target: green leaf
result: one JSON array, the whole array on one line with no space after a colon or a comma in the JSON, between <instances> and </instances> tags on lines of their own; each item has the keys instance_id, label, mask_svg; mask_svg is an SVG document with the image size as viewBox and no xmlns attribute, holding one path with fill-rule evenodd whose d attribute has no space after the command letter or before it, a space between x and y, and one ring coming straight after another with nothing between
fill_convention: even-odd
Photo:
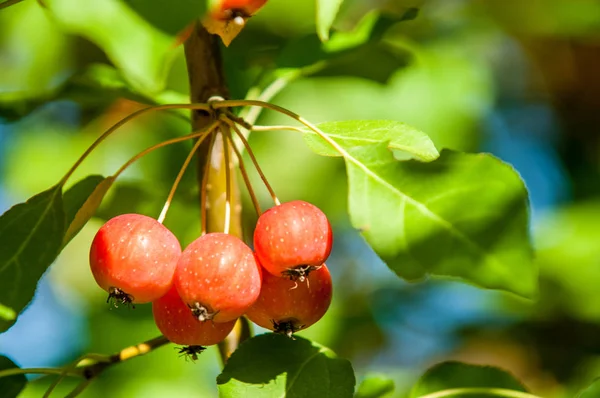
<instances>
[{"instance_id":1,"label":"green leaf","mask_svg":"<svg viewBox=\"0 0 600 398\"><path fill-rule=\"evenodd\" d=\"M223 371L217 378L219 396L223 398L248 396L257 397L282 397L309 398L316 397L341 398L352 397L355 383L355 377L350 363L344 359L337 358L331 350L299 337L294 341L285 336L270 333L255 337L243 343L233 354L228 361Z\"/></svg>"},{"instance_id":2,"label":"green leaf","mask_svg":"<svg viewBox=\"0 0 600 398\"><path fill-rule=\"evenodd\" d=\"M383 375L374 375L368 375L360 384L354 397L355 398L381 398L390 396L393 392L395 388L394 381L391 379Z\"/></svg>"},{"instance_id":3,"label":"green leaf","mask_svg":"<svg viewBox=\"0 0 600 398\"><path fill-rule=\"evenodd\" d=\"M320 123L317 127L347 150L354 148L383 143L387 143L389 149L394 151L395 155L400 158L413 158L425 161L435 160L439 154L433 143L426 134L410 126L396 121L380 120L356 120L354 121L347 121ZM306 129L304 138L310 148L316 153L323 156L341 156L334 148L312 131Z\"/></svg>"},{"instance_id":4,"label":"green leaf","mask_svg":"<svg viewBox=\"0 0 600 398\"><path fill-rule=\"evenodd\" d=\"M600 378L596 378L592 383L592 384L585 389L581 391L577 394L576 398L596 398L600 396Z\"/></svg>"},{"instance_id":5,"label":"green leaf","mask_svg":"<svg viewBox=\"0 0 600 398\"><path fill-rule=\"evenodd\" d=\"M57 256L60 251L65 230L65 217L62 198L62 188L59 184L31 198L27 202L16 205L0 216L0 269L0 306L5 307L0 312L0 331L6 330L13 322L16 314L23 310L32 298L38 281Z\"/></svg>"},{"instance_id":6,"label":"green leaf","mask_svg":"<svg viewBox=\"0 0 600 398\"><path fill-rule=\"evenodd\" d=\"M71 0L45 0L47 8L64 29L69 32L83 36L99 46L122 72L127 82L139 92L148 95L156 94L164 89L166 75L174 55L174 38L157 29L141 17L121 0L105 0L86 4L85 7L75 6Z\"/></svg>"},{"instance_id":7,"label":"green leaf","mask_svg":"<svg viewBox=\"0 0 600 398\"><path fill-rule=\"evenodd\" d=\"M18 396L20 392L24 389L27 383L27 380L24 374L20 374L16 375L10 376L0 378L0 391L3 398L14 398ZM4 356L0 356L0 372L6 370L10 369L19 368L13 361L8 358Z\"/></svg>"},{"instance_id":8,"label":"green leaf","mask_svg":"<svg viewBox=\"0 0 600 398\"><path fill-rule=\"evenodd\" d=\"M323 41L327 41L329 38L329 32L333 24L343 2L343 0L317 0L317 14L316 19L317 31L319 38Z\"/></svg>"},{"instance_id":9,"label":"green leaf","mask_svg":"<svg viewBox=\"0 0 600 398\"><path fill-rule=\"evenodd\" d=\"M66 223L67 227L65 235L63 239L63 246L66 246L70 241L83 227L95 213L109 188L111 187L114 181L113 177L104 178L98 175L92 175L80 181L64 193L63 199L66 217Z\"/></svg>"},{"instance_id":10,"label":"green leaf","mask_svg":"<svg viewBox=\"0 0 600 398\"><path fill-rule=\"evenodd\" d=\"M207 9L208 4L210 0L171 0L167 2L163 0L124 0L128 5L147 21L156 28L170 35L175 35L196 19L203 16Z\"/></svg>"},{"instance_id":11,"label":"green leaf","mask_svg":"<svg viewBox=\"0 0 600 398\"><path fill-rule=\"evenodd\" d=\"M322 155L345 157L349 183L349 211L352 224L361 231L368 243L393 271L407 280L418 280L428 275L456 278L487 288L504 290L530 299L537 294L537 269L534 265L528 227L528 203L526 189L518 174L508 165L488 154L466 154L446 150L436 159L428 163L414 161L399 162L393 155L391 150L400 150L421 159L429 159L435 156L423 139L413 140L410 134L403 142L401 128L392 135L397 139L390 140L384 132L372 133L370 129L360 129L351 140L347 129L343 130L345 135L340 135L335 128L329 128L330 137L342 147L344 153L340 154L315 142L314 134L306 134L310 147ZM345 126L342 122L330 126Z\"/></svg>"},{"instance_id":12,"label":"green leaf","mask_svg":"<svg viewBox=\"0 0 600 398\"><path fill-rule=\"evenodd\" d=\"M509 373L496 367L472 365L453 361L438 364L431 368L420 378L411 391L410 398L416 398L428 394L444 390L462 388L494 388L505 389L523 392L527 392L526 388L513 376ZM477 398L489 398L496 397L499 395L481 394L476 394ZM459 394L455 396L463 396Z\"/></svg>"}]
</instances>

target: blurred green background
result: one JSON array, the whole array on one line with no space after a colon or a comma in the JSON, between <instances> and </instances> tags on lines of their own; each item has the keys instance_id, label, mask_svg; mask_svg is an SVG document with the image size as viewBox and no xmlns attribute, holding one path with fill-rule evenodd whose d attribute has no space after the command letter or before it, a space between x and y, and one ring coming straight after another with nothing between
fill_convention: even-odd
<instances>
[{"instance_id":1,"label":"blurred green background","mask_svg":"<svg viewBox=\"0 0 600 398\"><path fill-rule=\"evenodd\" d=\"M333 306L320 323L301 333L351 360L359 379L370 373L384 373L396 381L395 397L403 397L426 367L446 359L501 366L519 377L535 394L551 398L569 397L600 374L600 34L600 3L595 0L430 0L405 2L389 9L411 13L410 7L420 7L416 19L391 23L378 40L333 58L321 71L293 82L272 100L315 122L351 119L391 119L409 123L429 134L439 148L490 152L516 167L530 191L532 229L540 272L540 297L535 303L455 282L432 280L408 285L386 268L349 224L346 212L346 185L342 161L314 156L296 134L287 132L255 133L250 140L264 171L282 200L303 199L321 206L334 223L335 249L328 263L335 279ZM142 21L133 6L116 21L105 21L92 31L76 26L85 13L50 13L31 0L0 11L0 211L56 183L87 146L116 120L141 107L130 99L153 97L158 102L187 96L187 75L181 46L173 50L172 35ZM90 273L87 261L89 244L103 220L128 211L157 216L190 144L180 144L155 152L135 164L112 190L96 216L70 244L40 282L35 300L12 328L0 336L0 351L23 367L60 366L87 352L109 353L158 335L149 306L110 309ZM228 79L233 97L242 98L256 80L263 85L268 76L264 71L310 65L322 57L315 34L313 1L271 0L224 53ZM217 395L215 381L220 365L216 349L210 347L195 364L181 358L170 346L110 369L87 389L83 397L209 397ZM101 146L75 175L110 174L134 154L154 143L188 132L186 121L165 114L138 118ZM199 234L197 189L193 172L188 172L165 223L186 245ZM120 64L119 35L129 35L124 25L145 30L127 54L141 62L146 55L137 45L152 42L154 58L145 63ZM335 27L342 31L371 9L394 2L366 0L347 2ZM42 380L29 384L22 397L41 397L49 381ZM264 113L259 124L290 123L281 116ZM256 218L245 196L247 236ZM119 67L128 83L122 83L107 65ZM260 188L262 206L269 207L269 196ZM155 84L158 75L167 78L165 87ZM88 73L97 76L94 85L85 79ZM59 395L74 387L66 382ZM69 0L54 1L64 8ZM93 15L95 5L85 5Z\"/></svg>"}]
</instances>

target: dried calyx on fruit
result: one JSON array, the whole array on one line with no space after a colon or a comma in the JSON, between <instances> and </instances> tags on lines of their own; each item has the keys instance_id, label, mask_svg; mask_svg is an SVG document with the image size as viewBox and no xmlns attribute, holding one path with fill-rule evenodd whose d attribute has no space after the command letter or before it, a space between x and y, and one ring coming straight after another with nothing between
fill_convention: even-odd
<instances>
[{"instance_id":1,"label":"dried calyx on fruit","mask_svg":"<svg viewBox=\"0 0 600 398\"><path fill-rule=\"evenodd\" d=\"M266 211L259 217L254 233L254 246L257 257L261 265L271 274L286 277L294 281L305 282L308 275L321 267L330 254L332 246L332 232L330 224L326 216L319 208L305 201L296 200L276 206Z\"/></svg>"},{"instance_id":2,"label":"dried calyx on fruit","mask_svg":"<svg viewBox=\"0 0 600 398\"><path fill-rule=\"evenodd\" d=\"M332 296L332 280L328 269L324 263L320 268L306 276L309 283L299 284L288 279L275 276L265 272L263 276L262 288L259 298L247 312L246 315L251 321L264 328L290 336L295 332L307 328L317 322L326 312L330 304Z\"/></svg>"},{"instance_id":3,"label":"dried calyx on fruit","mask_svg":"<svg viewBox=\"0 0 600 398\"><path fill-rule=\"evenodd\" d=\"M113 300L114 304L146 303L156 300L165 294L171 286L177 263L181 255L181 247L177 239L170 230L153 218L138 214L124 214L111 219L100 228L92 242L89 259L92 273L98 285L109 293L109 300Z\"/></svg>"},{"instance_id":4,"label":"dried calyx on fruit","mask_svg":"<svg viewBox=\"0 0 600 398\"><path fill-rule=\"evenodd\" d=\"M189 346L207 346L219 343L230 333L235 324L236 320L222 323L204 322L198 321L189 310L188 306L183 302L174 286L164 296L152 303L152 309L155 322L158 328L165 337L174 343Z\"/></svg>"},{"instance_id":5,"label":"dried calyx on fruit","mask_svg":"<svg viewBox=\"0 0 600 398\"><path fill-rule=\"evenodd\" d=\"M183 252L177 266L175 274L174 283L182 299L200 321L228 322L242 316L258 297L261 289L261 270L252 251L245 243L235 236L223 233L209 233L200 237L190 244Z\"/></svg>"}]
</instances>

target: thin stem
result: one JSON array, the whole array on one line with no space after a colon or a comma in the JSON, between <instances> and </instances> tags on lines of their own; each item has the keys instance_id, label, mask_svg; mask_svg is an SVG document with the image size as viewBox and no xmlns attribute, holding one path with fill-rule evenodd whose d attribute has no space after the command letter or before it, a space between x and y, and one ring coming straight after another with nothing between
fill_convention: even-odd
<instances>
[{"instance_id":1,"label":"thin stem","mask_svg":"<svg viewBox=\"0 0 600 398\"><path fill-rule=\"evenodd\" d=\"M202 143L210 134L214 129L218 123L213 123L208 129L206 134L199 138L193 146L192 149L183 164L172 186L168 196L161 212L157 220L159 223L163 223L177 188L194 155Z\"/></svg>"},{"instance_id":2,"label":"thin stem","mask_svg":"<svg viewBox=\"0 0 600 398\"><path fill-rule=\"evenodd\" d=\"M293 126L279 125L269 126L253 125L251 129L251 131L284 131L286 130L300 132L304 132L304 130L300 127Z\"/></svg>"},{"instance_id":3,"label":"thin stem","mask_svg":"<svg viewBox=\"0 0 600 398\"><path fill-rule=\"evenodd\" d=\"M317 72L325 67L327 63L326 61L322 61L300 69L294 70L274 80L270 85L266 87L258 97L257 100L267 102L271 100L274 97L291 82L303 76L307 76ZM242 111L240 115L250 124L254 124L258 118L263 108L259 106L250 106Z\"/></svg>"},{"instance_id":4,"label":"thin stem","mask_svg":"<svg viewBox=\"0 0 600 398\"><path fill-rule=\"evenodd\" d=\"M162 142L146 149L142 151L133 157L122 166L113 176L113 178L117 178L130 166L139 159L155 150L172 144L207 135L214 129L214 124L210 126L208 130L197 131L185 136L178 137L168 140Z\"/></svg>"},{"instance_id":5,"label":"thin stem","mask_svg":"<svg viewBox=\"0 0 600 398\"><path fill-rule=\"evenodd\" d=\"M90 385L93 380L94 379L89 379L83 381L74 388L70 393L65 396L65 398L73 398L78 396Z\"/></svg>"},{"instance_id":6,"label":"thin stem","mask_svg":"<svg viewBox=\"0 0 600 398\"><path fill-rule=\"evenodd\" d=\"M207 197L207 191L209 188L208 186L210 163L212 160L212 155L215 141L216 137L216 134L213 134L206 156L205 166L204 171L202 177L200 197L201 199L201 236L207 233L208 224Z\"/></svg>"},{"instance_id":7,"label":"thin stem","mask_svg":"<svg viewBox=\"0 0 600 398\"><path fill-rule=\"evenodd\" d=\"M54 390L65 378L69 373L76 370L78 364L87 359L91 359L89 353L78 358L74 361L60 369L59 377L50 385L44 394L42 398L48 398Z\"/></svg>"},{"instance_id":8,"label":"thin stem","mask_svg":"<svg viewBox=\"0 0 600 398\"><path fill-rule=\"evenodd\" d=\"M257 197L253 188L246 169L243 159L242 155L234 141L229 129L226 129L227 137L231 144L236 156L238 160L238 164L241 173L244 180L245 185L251 198L253 205L259 217L262 213Z\"/></svg>"},{"instance_id":9,"label":"thin stem","mask_svg":"<svg viewBox=\"0 0 600 398\"><path fill-rule=\"evenodd\" d=\"M13 368L0 371L0 378L23 374L32 374L55 375L60 375L64 372L61 368ZM67 376L78 377L83 377L82 372L72 371L66 374Z\"/></svg>"},{"instance_id":10,"label":"thin stem","mask_svg":"<svg viewBox=\"0 0 600 398\"><path fill-rule=\"evenodd\" d=\"M265 186L272 198L275 204L279 206L280 202L275 193L261 169L256 158L253 153L247 140L243 134L234 123L230 121L226 118L222 118L234 131L243 144L253 164ZM228 102L227 100L223 102Z\"/></svg>"},{"instance_id":11,"label":"thin stem","mask_svg":"<svg viewBox=\"0 0 600 398\"><path fill-rule=\"evenodd\" d=\"M3 9L15 4L19 3L20 2L24 0L8 0L0 4L0 9Z\"/></svg>"},{"instance_id":12,"label":"thin stem","mask_svg":"<svg viewBox=\"0 0 600 398\"><path fill-rule=\"evenodd\" d=\"M135 118L145 113L152 111L157 111L171 109L185 109L202 110L210 112L211 108L206 104L166 104L168 105L151 106L134 112L122 119L107 130L91 144L89 148L85 151L60 181L60 185L64 185L66 182L79 166L89 155L95 148L120 127Z\"/></svg>"},{"instance_id":13,"label":"thin stem","mask_svg":"<svg viewBox=\"0 0 600 398\"><path fill-rule=\"evenodd\" d=\"M231 219L231 165L229 155L229 142L225 133L224 134L222 130L230 128L226 125L221 128L221 132L223 141L223 150L225 165L225 185L226 183L225 192L225 214L224 229L224 233L228 234L230 229Z\"/></svg>"},{"instance_id":14,"label":"thin stem","mask_svg":"<svg viewBox=\"0 0 600 398\"><path fill-rule=\"evenodd\" d=\"M523 392L513 390L498 388L457 388L453 389L448 389L421 396L417 398L440 398L461 395L494 395L499 397L514 398L541 398L538 396Z\"/></svg>"}]
</instances>

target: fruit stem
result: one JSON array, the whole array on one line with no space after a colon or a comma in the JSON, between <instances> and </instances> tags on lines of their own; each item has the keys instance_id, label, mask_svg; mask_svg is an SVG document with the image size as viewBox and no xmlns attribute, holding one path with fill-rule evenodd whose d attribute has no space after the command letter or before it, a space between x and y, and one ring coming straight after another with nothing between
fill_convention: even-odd
<instances>
[{"instance_id":1,"label":"fruit stem","mask_svg":"<svg viewBox=\"0 0 600 398\"><path fill-rule=\"evenodd\" d=\"M541 398L538 396L520 391L498 388L453 388L455 389L450 389L439 391L418 397L419 398L439 398L466 395L494 395L499 397L512 398Z\"/></svg>"},{"instance_id":2,"label":"fruit stem","mask_svg":"<svg viewBox=\"0 0 600 398\"><path fill-rule=\"evenodd\" d=\"M284 131L286 130L300 132L304 132L304 130L300 127L282 125L266 126L254 125L251 130L254 131Z\"/></svg>"},{"instance_id":3,"label":"fruit stem","mask_svg":"<svg viewBox=\"0 0 600 398\"><path fill-rule=\"evenodd\" d=\"M260 216L262 213L259 202L255 193L248 175L247 170L243 161L243 158L241 153L233 139L230 129L227 129L226 132L232 148L238 160L238 164L241 173L244 180L245 185L247 189L252 202L258 216Z\"/></svg>"},{"instance_id":4,"label":"fruit stem","mask_svg":"<svg viewBox=\"0 0 600 398\"><path fill-rule=\"evenodd\" d=\"M24 0L7 0L7 1L0 3L0 9L2 9L16 4Z\"/></svg>"},{"instance_id":5,"label":"fruit stem","mask_svg":"<svg viewBox=\"0 0 600 398\"><path fill-rule=\"evenodd\" d=\"M209 112L212 110L208 104L166 104L168 105L151 106L134 112L122 119L104 132L101 136L96 139L80 157L64 176L59 183L59 185L63 186L80 165L89 155L93 150L109 136L119 128L133 119L147 112L171 109L184 109L203 110Z\"/></svg>"},{"instance_id":6,"label":"fruit stem","mask_svg":"<svg viewBox=\"0 0 600 398\"><path fill-rule=\"evenodd\" d=\"M229 142L226 135L223 131L229 128L229 125L225 125L221 128L221 132L223 140L223 149L225 165L225 210L224 233L229 234L230 227L231 221L231 168L232 166L230 161Z\"/></svg>"},{"instance_id":7,"label":"fruit stem","mask_svg":"<svg viewBox=\"0 0 600 398\"><path fill-rule=\"evenodd\" d=\"M206 157L204 169L202 176L200 197L201 215L201 235L207 234L208 223L207 198L209 171L211 167L210 162L211 162L215 139L217 134L213 135L206 154Z\"/></svg>"},{"instance_id":8,"label":"fruit stem","mask_svg":"<svg viewBox=\"0 0 600 398\"><path fill-rule=\"evenodd\" d=\"M232 122L225 118L225 122L229 124L243 144L253 164L265 186L274 201L275 205L279 205L280 202L275 193L273 189L269 183L260 166L247 140L243 134L236 125ZM223 102L228 102L227 100Z\"/></svg>"},{"instance_id":9,"label":"fruit stem","mask_svg":"<svg viewBox=\"0 0 600 398\"><path fill-rule=\"evenodd\" d=\"M150 147L142 151L133 157L122 166L113 176L113 178L117 178L130 166L136 161L157 149L176 143L184 141L195 138L199 138L202 140L208 136L209 136L211 131L218 125L218 122L214 122L213 124L208 127L208 129L204 129L201 131L196 131L190 134L183 136L164 141L160 143Z\"/></svg>"},{"instance_id":10,"label":"fruit stem","mask_svg":"<svg viewBox=\"0 0 600 398\"><path fill-rule=\"evenodd\" d=\"M197 140L193 146L192 149L185 160L172 186L164 205L162 210L157 220L161 224L163 223L177 188L194 155L202 143L212 132L217 125L213 124L209 128L206 135L204 135Z\"/></svg>"}]
</instances>

